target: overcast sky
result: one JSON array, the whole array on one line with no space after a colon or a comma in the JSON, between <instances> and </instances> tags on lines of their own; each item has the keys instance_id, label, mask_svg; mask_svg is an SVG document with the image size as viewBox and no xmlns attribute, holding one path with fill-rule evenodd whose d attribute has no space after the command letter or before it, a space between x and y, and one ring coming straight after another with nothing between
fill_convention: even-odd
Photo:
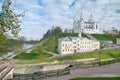
<instances>
[{"instance_id":1,"label":"overcast sky","mask_svg":"<svg viewBox=\"0 0 120 80\"><path fill-rule=\"evenodd\" d=\"M82 11L84 16L84 20L88 20L90 14L92 13L95 19L99 24L101 29L111 29L111 27L115 27L118 29L120 29L120 0L16 0L16 3L15 0L11 0L13 1L13 5L15 6L14 11L18 13L25 11L25 15L23 19L22 17L22 21L20 35L27 37L27 39L40 39L47 30L51 28L51 26L61 26L63 29L68 28L72 28L73 26L73 19L75 15L76 15L79 20L80 12Z\"/></svg>"}]
</instances>

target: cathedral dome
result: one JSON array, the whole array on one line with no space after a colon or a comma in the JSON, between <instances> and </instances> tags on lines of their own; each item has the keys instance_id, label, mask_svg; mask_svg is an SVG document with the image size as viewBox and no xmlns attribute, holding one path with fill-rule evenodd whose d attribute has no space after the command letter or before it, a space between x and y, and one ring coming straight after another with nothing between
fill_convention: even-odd
<instances>
[{"instance_id":1,"label":"cathedral dome","mask_svg":"<svg viewBox=\"0 0 120 80\"><path fill-rule=\"evenodd\" d=\"M92 14L91 13L89 20L91 22L93 22L95 20Z\"/></svg>"}]
</instances>

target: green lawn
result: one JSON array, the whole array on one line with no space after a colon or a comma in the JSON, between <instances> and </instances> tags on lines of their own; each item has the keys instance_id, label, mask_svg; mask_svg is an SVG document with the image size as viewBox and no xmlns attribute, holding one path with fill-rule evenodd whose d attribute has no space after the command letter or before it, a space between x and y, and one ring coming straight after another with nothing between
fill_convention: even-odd
<instances>
[{"instance_id":1,"label":"green lawn","mask_svg":"<svg viewBox=\"0 0 120 80\"><path fill-rule=\"evenodd\" d=\"M120 35L116 35L106 34L92 34L92 36L99 40L104 40L113 41L115 43L116 42L116 38L120 38Z\"/></svg>"},{"instance_id":2,"label":"green lawn","mask_svg":"<svg viewBox=\"0 0 120 80\"><path fill-rule=\"evenodd\" d=\"M54 58L47 60L35 60L28 62L20 62L17 64L33 64L37 63L48 62L59 61L72 60L82 59L91 58L99 58L99 55L97 51L93 51L95 52L90 52L86 54L81 54L81 53L74 55L65 56L56 58ZM120 49L116 49L112 50L105 50L101 52L101 58L102 60L114 58L120 58Z\"/></svg>"},{"instance_id":3,"label":"green lawn","mask_svg":"<svg viewBox=\"0 0 120 80\"><path fill-rule=\"evenodd\" d=\"M93 77L89 78L74 78L69 80L120 80L120 77L98 77L92 78Z\"/></svg>"},{"instance_id":4,"label":"green lawn","mask_svg":"<svg viewBox=\"0 0 120 80\"><path fill-rule=\"evenodd\" d=\"M71 60L83 59L88 58L98 58L99 56L98 52L96 51L92 52L91 52L84 54L86 53L81 54L81 53L71 56L72 55L68 56L67 56L56 58L51 59L50 61L54 61L57 60L58 61ZM119 58L120 56L120 49L116 49L114 50L106 50L101 52L101 59L106 59L115 58Z\"/></svg>"},{"instance_id":5,"label":"green lawn","mask_svg":"<svg viewBox=\"0 0 120 80\"><path fill-rule=\"evenodd\" d=\"M14 59L21 59L25 60L38 59L47 58L53 56L51 54L43 53L39 53L38 51L34 50L33 50L29 53L24 53L24 52L14 57Z\"/></svg>"}]
</instances>

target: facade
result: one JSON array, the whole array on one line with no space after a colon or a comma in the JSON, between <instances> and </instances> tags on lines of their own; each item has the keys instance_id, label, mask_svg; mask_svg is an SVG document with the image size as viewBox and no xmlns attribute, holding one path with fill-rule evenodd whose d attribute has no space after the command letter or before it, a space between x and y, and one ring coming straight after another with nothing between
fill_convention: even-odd
<instances>
[{"instance_id":1,"label":"facade","mask_svg":"<svg viewBox=\"0 0 120 80\"><path fill-rule=\"evenodd\" d=\"M58 51L59 53L64 55L65 54L70 54L83 52L94 51L92 50L100 49L100 42L94 40L86 39L88 38L81 37L80 33L79 36L80 37L68 37L60 38L58 41Z\"/></svg>"},{"instance_id":2,"label":"facade","mask_svg":"<svg viewBox=\"0 0 120 80\"><path fill-rule=\"evenodd\" d=\"M93 20L95 19L94 18L92 14L91 14L89 19L86 23L86 21L84 21L82 13L81 12L80 19L81 20L77 20L76 17L74 18L73 25L73 32L75 33L79 33L79 32L83 33L94 34L103 34L103 31L99 29L99 26L97 22Z\"/></svg>"},{"instance_id":3,"label":"facade","mask_svg":"<svg viewBox=\"0 0 120 80\"><path fill-rule=\"evenodd\" d=\"M120 38L117 38L116 40L116 44L119 45L120 45Z\"/></svg>"},{"instance_id":4,"label":"facade","mask_svg":"<svg viewBox=\"0 0 120 80\"><path fill-rule=\"evenodd\" d=\"M119 32L112 30L108 30L110 31L105 31L105 35L106 34L118 35L119 33Z\"/></svg>"}]
</instances>

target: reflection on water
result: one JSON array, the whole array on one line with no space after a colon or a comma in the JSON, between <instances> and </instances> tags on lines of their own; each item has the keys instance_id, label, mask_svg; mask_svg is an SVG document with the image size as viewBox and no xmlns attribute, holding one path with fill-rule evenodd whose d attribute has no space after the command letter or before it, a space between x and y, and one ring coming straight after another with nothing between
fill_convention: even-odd
<instances>
[{"instance_id":1,"label":"reflection on water","mask_svg":"<svg viewBox=\"0 0 120 80\"><path fill-rule=\"evenodd\" d=\"M13 52L8 52L7 54L3 55L2 56L1 58L0 56L0 60L1 60L10 56L13 55Z\"/></svg>"},{"instance_id":2,"label":"reflection on water","mask_svg":"<svg viewBox=\"0 0 120 80\"><path fill-rule=\"evenodd\" d=\"M32 44L25 43L23 46L23 49L27 49L32 47L34 45Z\"/></svg>"},{"instance_id":3,"label":"reflection on water","mask_svg":"<svg viewBox=\"0 0 120 80\"><path fill-rule=\"evenodd\" d=\"M13 55L13 52L9 52L6 54L1 56L0 59L1 60L10 56ZM23 46L23 49L27 49L32 47L34 45L32 44L25 43Z\"/></svg>"}]
</instances>

